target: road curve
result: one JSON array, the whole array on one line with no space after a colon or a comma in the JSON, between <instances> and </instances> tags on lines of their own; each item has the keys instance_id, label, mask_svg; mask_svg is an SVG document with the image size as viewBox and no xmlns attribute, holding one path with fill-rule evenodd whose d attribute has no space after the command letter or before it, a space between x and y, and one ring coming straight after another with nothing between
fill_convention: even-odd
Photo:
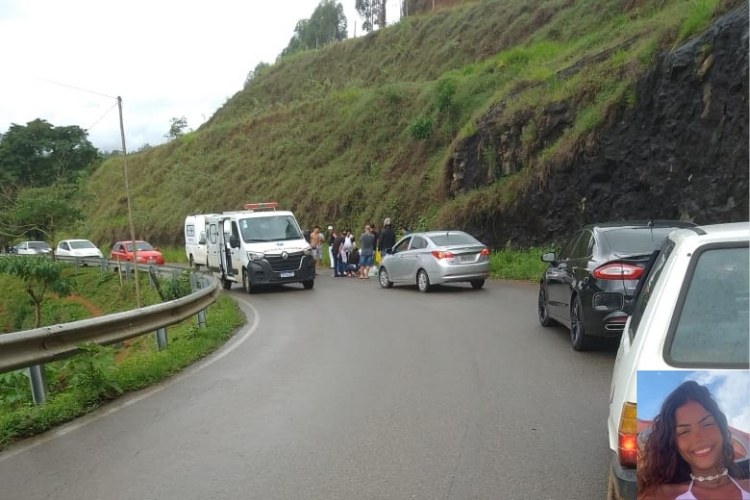
<instances>
[{"instance_id":1,"label":"road curve","mask_svg":"<svg viewBox=\"0 0 750 500\"><path fill-rule=\"evenodd\" d=\"M570 349L565 329L543 329L536 321L536 287L525 283L490 281L480 292L459 284L421 295L414 286L382 290L376 281L320 276L311 292L294 285L246 296L237 288L231 292L250 316L248 325L217 353L167 383L127 397L54 432L24 442L0 454L0 498L17 499L291 499L603 499L607 467L606 422L608 390L614 356L613 349L578 354Z\"/></svg>"}]
</instances>

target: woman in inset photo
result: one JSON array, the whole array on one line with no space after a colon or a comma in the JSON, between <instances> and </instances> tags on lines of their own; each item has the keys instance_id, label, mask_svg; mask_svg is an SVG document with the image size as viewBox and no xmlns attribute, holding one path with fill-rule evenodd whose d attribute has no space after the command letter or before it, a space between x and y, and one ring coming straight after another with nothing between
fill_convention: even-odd
<instances>
[{"instance_id":1,"label":"woman in inset photo","mask_svg":"<svg viewBox=\"0 0 750 500\"><path fill-rule=\"evenodd\" d=\"M644 448L638 460L637 475L637 500L750 500L750 480L740 478L745 475L735 463L735 455L727 419L707 388L690 379L678 386L664 401L658 414L654 417L649 434L645 437Z\"/></svg>"}]
</instances>

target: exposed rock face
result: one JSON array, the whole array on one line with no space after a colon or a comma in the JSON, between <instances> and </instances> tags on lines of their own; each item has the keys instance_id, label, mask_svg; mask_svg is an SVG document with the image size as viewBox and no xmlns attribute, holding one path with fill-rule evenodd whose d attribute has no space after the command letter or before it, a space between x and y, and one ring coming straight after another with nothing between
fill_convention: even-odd
<instances>
[{"instance_id":1,"label":"exposed rock face","mask_svg":"<svg viewBox=\"0 0 750 500\"><path fill-rule=\"evenodd\" d=\"M653 69L641 79L636 89L637 99L635 106L619 110L609 124L592 136L593 143L579 145L569 159L553 164L547 177L518 198L509 208L481 215L463 225L492 246L527 246L562 240L581 224L609 220L668 218L690 220L703 224L749 220L748 105L748 9L746 4L716 21L709 30L670 53L661 55ZM514 124L498 127L491 112L479 126L477 134L460 145L446 168L445 188L450 196L490 183L495 179L521 170L530 154L536 154L559 137L563 130L573 122L572 104L560 103L546 109L540 118L517 116ZM493 156L492 167L488 169L486 158L489 151Z\"/></svg>"}]
</instances>

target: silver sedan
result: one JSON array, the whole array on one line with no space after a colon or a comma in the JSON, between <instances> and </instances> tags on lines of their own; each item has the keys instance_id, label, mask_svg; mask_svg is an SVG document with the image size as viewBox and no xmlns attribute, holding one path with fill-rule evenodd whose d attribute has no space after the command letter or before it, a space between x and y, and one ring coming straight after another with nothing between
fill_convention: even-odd
<instances>
[{"instance_id":1,"label":"silver sedan","mask_svg":"<svg viewBox=\"0 0 750 500\"><path fill-rule=\"evenodd\" d=\"M389 288L396 284L416 284L420 292L427 292L434 285L458 282L469 282L474 289L481 289L489 275L489 248L474 237L462 231L432 231L408 234L398 241L393 248L387 250L378 268L379 283L384 288Z\"/></svg>"}]
</instances>

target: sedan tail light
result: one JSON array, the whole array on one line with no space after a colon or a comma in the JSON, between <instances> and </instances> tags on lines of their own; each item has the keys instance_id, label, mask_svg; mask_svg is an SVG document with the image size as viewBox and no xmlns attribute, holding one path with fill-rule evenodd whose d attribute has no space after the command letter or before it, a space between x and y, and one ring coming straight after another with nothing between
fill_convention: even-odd
<instances>
[{"instance_id":1,"label":"sedan tail light","mask_svg":"<svg viewBox=\"0 0 750 500\"><path fill-rule=\"evenodd\" d=\"M593 272L593 276L598 279L609 280L632 280L639 279L643 273L643 268L636 265L620 262L611 262L598 267Z\"/></svg>"},{"instance_id":2,"label":"sedan tail light","mask_svg":"<svg viewBox=\"0 0 750 500\"><path fill-rule=\"evenodd\" d=\"M490 251L488 247L487 249L486 247L480 252L480 256L488 256L490 255Z\"/></svg>"},{"instance_id":3,"label":"sedan tail light","mask_svg":"<svg viewBox=\"0 0 750 500\"><path fill-rule=\"evenodd\" d=\"M439 260L444 259L453 259L455 256L452 252L448 251L433 250L431 253L432 253L433 257Z\"/></svg>"},{"instance_id":4,"label":"sedan tail light","mask_svg":"<svg viewBox=\"0 0 750 500\"><path fill-rule=\"evenodd\" d=\"M627 402L623 406L622 412L618 429L618 460L623 467L636 468L638 447L637 442L637 417L636 404Z\"/></svg>"}]
</instances>

